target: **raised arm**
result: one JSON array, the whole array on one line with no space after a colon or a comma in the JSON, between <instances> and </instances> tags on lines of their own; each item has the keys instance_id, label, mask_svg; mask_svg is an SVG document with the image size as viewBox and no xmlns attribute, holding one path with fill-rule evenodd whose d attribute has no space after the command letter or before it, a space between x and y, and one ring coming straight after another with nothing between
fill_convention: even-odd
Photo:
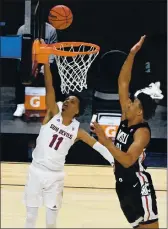
<instances>
[{"instance_id":1,"label":"raised arm","mask_svg":"<svg viewBox=\"0 0 168 229\"><path fill-rule=\"evenodd\" d=\"M59 112L59 108L57 104L56 105L56 100L55 93L52 82L52 77L50 69L50 65L49 64L45 64L44 67L44 77L46 92L46 104L47 110L49 110L51 115L53 116L55 115Z\"/></svg>"},{"instance_id":2,"label":"raised arm","mask_svg":"<svg viewBox=\"0 0 168 229\"><path fill-rule=\"evenodd\" d=\"M106 147L101 144L94 138L90 136L87 132L82 129L79 129L78 133L77 140L80 140L84 142L90 146L98 152L112 165L114 164L114 159L112 155L107 149Z\"/></svg>"},{"instance_id":3,"label":"raised arm","mask_svg":"<svg viewBox=\"0 0 168 229\"><path fill-rule=\"evenodd\" d=\"M123 65L119 75L118 82L119 93L119 97L122 113L122 120L126 119L125 118L125 111L129 101L129 87L131 79L132 69L134 61L135 56L136 54L140 49L144 41L146 36L142 36L138 43L134 45L131 49L129 54L128 55L126 60Z\"/></svg>"}]
</instances>

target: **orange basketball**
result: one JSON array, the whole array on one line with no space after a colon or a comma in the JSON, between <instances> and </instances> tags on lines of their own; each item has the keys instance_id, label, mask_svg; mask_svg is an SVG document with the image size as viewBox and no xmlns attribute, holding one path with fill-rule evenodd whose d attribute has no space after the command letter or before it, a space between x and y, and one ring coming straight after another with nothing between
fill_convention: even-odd
<instances>
[{"instance_id":1,"label":"orange basketball","mask_svg":"<svg viewBox=\"0 0 168 229\"><path fill-rule=\"evenodd\" d=\"M62 5L58 5L54 7L53 7L50 11L48 18L51 25L57 29L62 30L68 28L71 24L73 20L73 16L71 10L66 6Z\"/></svg>"}]
</instances>

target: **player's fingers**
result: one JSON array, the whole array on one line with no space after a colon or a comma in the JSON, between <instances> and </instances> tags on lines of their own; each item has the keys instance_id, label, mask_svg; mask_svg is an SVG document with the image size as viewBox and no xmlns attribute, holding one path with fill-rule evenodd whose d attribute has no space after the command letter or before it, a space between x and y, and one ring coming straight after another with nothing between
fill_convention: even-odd
<instances>
[{"instance_id":1,"label":"player's fingers","mask_svg":"<svg viewBox=\"0 0 168 229\"><path fill-rule=\"evenodd\" d=\"M96 133L95 130L94 126L92 124L90 128L91 130L91 132Z\"/></svg>"},{"instance_id":2,"label":"player's fingers","mask_svg":"<svg viewBox=\"0 0 168 229\"><path fill-rule=\"evenodd\" d=\"M40 42L41 44L45 44L44 38L43 40L41 37Z\"/></svg>"},{"instance_id":3,"label":"player's fingers","mask_svg":"<svg viewBox=\"0 0 168 229\"><path fill-rule=\"evenodd\" d=\"M141 35L140 41L141 45L143 43L146 37L146 35L142 36Z\"/></svg>"},{"instance_id":4,"label":"player's fingers","mask_svg":"<svg viewBox=\"0 0 168 229\"><path fill-rule=\"evenodd\" d=\"M94 125L93 123L94 131L98 134L102 133L101 132L100 126L96 123Z\"/></svg>"},{"instance_id":5,"label":"player's fingers","mask_svg":"<svg viewBox=\"0 0 168 229\"><path fill-rule=\"evenodd\" d=\"M93 124L95 128L99 128L100 126L97 122L93 122Z\"/></svg>"}]
</instances>

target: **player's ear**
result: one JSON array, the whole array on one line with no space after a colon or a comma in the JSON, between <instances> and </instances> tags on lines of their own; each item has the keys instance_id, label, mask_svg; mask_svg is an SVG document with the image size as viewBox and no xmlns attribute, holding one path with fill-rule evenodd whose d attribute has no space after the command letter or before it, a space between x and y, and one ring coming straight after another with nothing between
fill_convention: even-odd
<instances>
[{"instance_id":1,"label":"player's ear","mask_svg":"<svg viewBox=\"0 0 168 229\"><path fill-rule=\"evenodd\" d=\"M79 109L77 109L76 114L76 116L79 116Z\"/></svg>"},{"instance_id":2,"label":"player's ear","mask_svg":"<svg viewBox=\"0 0 168 229\"><path fill-rule=\"evenodd\" d=\"M75 116L79 116L79 113L80 111L78 106L75 113Z\"/></svg>"},{"instance_id":3,"label":"player's ear","mask_svg":"<svg viewBox=\"0 0 168 229\"><path fill-rule=\"evenodd\" d=\"M141 109L142 108L138 109L138 116L142 115L143 114L143 110Z\"/></svg>"}]
</instances>

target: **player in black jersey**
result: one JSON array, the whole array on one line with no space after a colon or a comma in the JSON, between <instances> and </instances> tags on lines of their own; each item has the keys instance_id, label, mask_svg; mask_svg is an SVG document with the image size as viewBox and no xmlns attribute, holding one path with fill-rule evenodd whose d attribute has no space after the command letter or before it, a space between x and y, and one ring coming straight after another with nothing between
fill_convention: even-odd
<instances>
[{"instance_id":1,"label":"player in black jersey","mask_svg":"<svg viewBox=\"0 0 168 229\"><path fill-rule=\"evenodd\" d=\"M99 124L94 123L95 132L99 139L99 141L105 145L115 158L115 167L114 171L116 180L116 191L120 202L121 208L128 221L132 226L134 228L159 228L157 207L155 191L152 182L150 174L146 172L143 163L145 156L145 150L149 143L150 142L151 134L150 128L145 120L149 119L154 115L156 107L156 103L155 99L162 99L163 97L159 88L159 83L152 84L147 88L140 90L135 94L135 98L131 100L129 97L129 84L130 84L132 68L135 56L140 49L145 39L144 35L137 44L133 46L120 72L118 81L119 89L119 96L122 112L122 118L115 140L115 144L105 136L104 132Z\"/></svg>"}]
</instances>

